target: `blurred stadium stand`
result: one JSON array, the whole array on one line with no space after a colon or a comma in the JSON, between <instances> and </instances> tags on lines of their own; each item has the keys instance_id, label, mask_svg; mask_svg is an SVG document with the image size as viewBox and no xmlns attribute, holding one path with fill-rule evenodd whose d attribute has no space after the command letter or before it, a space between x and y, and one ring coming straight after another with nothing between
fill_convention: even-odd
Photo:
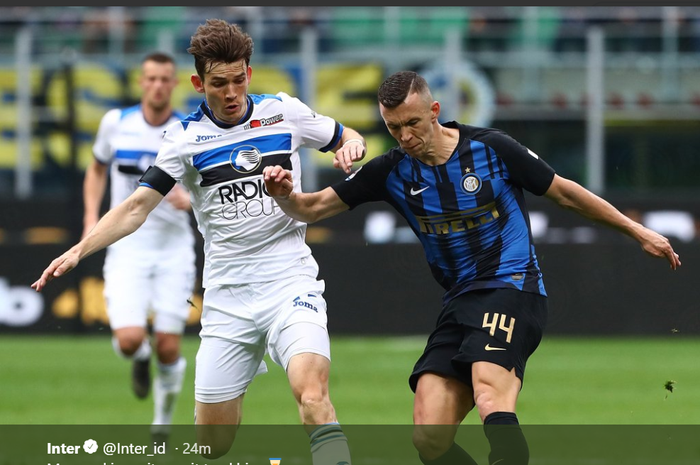
<instances>
[{"instance_id":1,"label":"blurred stadium stand","mask_svg":"<svg viewBox=\"0 0 700 465\"><path fill-rule=\"evenodd\" d=\"M700 6L451 7L23 7L0 7L0 258L0 277L12 285L29 285L45 259L77 240L80 229L82 175L92 156L91 147L100 118L108 108L137 102L136 76L143 55L157 49L172 53L177 60L181 83L174 96L176 107L191 112L202 99L188 84L194 65L186 50L193 30L208 18L217 17L240 23L255 41L251 93L286 92L299 97L317 110L360 130L368 141L369 159L394 145L377 111L376 90L384 78L398 69L412 69L431 77L431 86L443 105L443 117L501 128L535 151L562 175L588 186L595 169L588 163L590 114L595 97L602 96L603 162L597 169L602 179L601 193L621 209L685 247L698 247L700 208L700 30ZM379 208L370 208L310 227L308 237L317 247L383 245L416 247L402 220ZM633 245L620 235L553 209L549 202L531 198L534 240L543 247L603 245L609 247ZM333 168L329 156L311 151L305 154L305 188L322 187L344 176ZM603 34L602 87L589 96L591 34L595 29ZM21 257L38 245L43 250L16 272L6 257ZM339 265L330 260L336 252L326 248L318 251L322 269ZM21 189L23 166L29 166L29 184ZM643 267L659 267L657 262L634 262L637 272ZM99 267L93 266L86 274L100 275ZM367 259L388 258L381 253L368 255ZM29 140L21 139L28 125Z\"/></svg>"},{"instance_id":2,"label":"blurred stadium stand","mask_svg":"<svg viewBox=\"0 0 700 465\"><path fill-rule=\"evenodd\" d=\"M100 116L110 106L131 102L136 96L134 73L143 54L158 48L176 54L183 82L175 99L181 109L190 111L200 99L187 83L193 62L186 52L190 34L209 16L240 22L255 39L253 92L284 90L314 104L318 111L339 118L365 132L373 155L394 144L386 135L374 103L376 88L385 76L402 67L432 73L447 60L450 33L457 38L458 59L472 65L486 78L493 93L491 124L506 130L544 157L564 175L585 182L585 136L586 112L590 99L587 93L587 35L590 27L600 27L605 37L604 86L605 118L606 190L694 189L700 166L697 156L689 156L688 147L696 147L700 110L700 7L362 7L0 7L0 124L3 150L0 159L1 194L12 195L14 186L17 72L16 54L20 30L30 30L31 39L33 136L43 141L32 146L32 164L35 174L67 165L73 155L80 170L90 161L89 147ZM452 98L444 102L446 114L467 120L482 91L465 76L456 112L450 112ZM66 100L73 97L76 107L77 154L71 155L65 126ZM303 66L306 33L311 33L314 47L313 80ZM319 164L319 185L335 177L326 158L312 153L309 158ZM76 86L74 96L67 97L62 66L72 66ZM33 192L54 196L55 185L35 183Z\"/></svg>"}]
</instances>

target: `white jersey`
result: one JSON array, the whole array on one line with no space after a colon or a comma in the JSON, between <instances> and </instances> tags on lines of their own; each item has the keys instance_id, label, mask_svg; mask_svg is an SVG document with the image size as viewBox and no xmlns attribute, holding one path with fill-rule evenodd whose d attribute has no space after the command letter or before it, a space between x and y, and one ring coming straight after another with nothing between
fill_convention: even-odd
<instances>
[{"instance_id":1,"label":"white jersey","mask_svg":"<svg viewBox=\"0 0 700 465\"><path fill-rule=\"evenodd\" d=\"M157 167L174 179L183 183L192 193L193 206L199 229L204 239L204 269L203 284L205 288L221 285L271 281L294 275L318 275L318 266L305 242L306 224L288 217L267 193L261 173L265 166L278 164L293 172L294 190L301 191L300 146L306 146L327 152L341 139L343 127L333 119L316 113L298 99L281 92L277 94L249 95L247 113L237 125L231 125L215 120L205 102L184 120L168 127L155 163Z\"/></svg>"},{"instance_id":2,"label":"white jersey","mask_svg":"<svg viewBox=\"0 0 700 465\"><path fill-rule=\"evenodd\" d=\"M160 126L153 126L146 122L140 104L124 109L112 109L105 114L101 121L93 148L94 157L102 164L111 164L110 179L110 208L114 208L132 194L139 185L139 179L148 167L153 164L161 144L164 131L168 125L181 119L185 115L175 112L167 122ZM143 252L194 246L194 237L188 212L174 208L168 201L162 201L149 215L144 224L136 231L110 246L108 250L135 250Z\"/></svg>"}]
</instances>

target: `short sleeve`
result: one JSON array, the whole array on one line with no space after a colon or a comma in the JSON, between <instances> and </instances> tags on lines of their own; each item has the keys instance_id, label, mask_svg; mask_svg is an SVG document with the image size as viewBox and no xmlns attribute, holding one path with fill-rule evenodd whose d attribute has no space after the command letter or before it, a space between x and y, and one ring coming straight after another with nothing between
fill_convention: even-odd
<instances>
[{"instance_id":1,"label":"short sleeve","mask_svg":"<svg viewBox=\"0 0 700 465\"><path fill-rule=\"evenodd\" d=\"M96 160L103 164L110 164L114 156L114 152L112 149L110 141L111 137L115 134L121 115L121 110L117 109L111 109L101 119L95 140L92 148L93 154Z\"/></svg>"},{"instance_id":2,"label":"short sleeve","mask_svg":"<svg viewBox=\"0 0 700 465\"><path fill-rule=\"evenodd\" d=\"M185 175L186 168L182 154L184 149L182 124L178 121L168 126L164 132L162 138L162 142L155 161L155 165L162 171L177 181L182 181Z\"/></svg>"},{"instance_id":3,"label":"short sleeve","mask_svg":"<svg viewBox=\"0 0 700 465\"><path fill-rule=\"evenodd\" d=\"M340 198L351 210L363 203L385 200L387 196L386 181L393 165L387 156L381 156L373 158L369 161L343 180L330 185Z\"/></svg>"},{"instance_id":4,"label":"short sleeve","mask_svg":"<svg viewBox=\"0 0 700 465\"><path fill-rule=\"evenodd\" d=\"M538 196L543 195L549 189L556 171L534 152L520 143L504 132L499 130L490 130L477 138L493 149L498 157L504 162L507 168L511 182Z\"/></svg>"},{"instance_id":5,"label":"short sleeve","mask_svg":"<svg viewBox=\"0 0 700 465\"><path fill-rule=\"evenodd\" d=\"M277 94L286 105L290 113L294 119L302 140L303 145L316 149L322 152L327 152L337 145L341 139L343 130L343 126L332 118L317 113L296 97L292 97L282 92Z\"/></svg>"}]
</instances>

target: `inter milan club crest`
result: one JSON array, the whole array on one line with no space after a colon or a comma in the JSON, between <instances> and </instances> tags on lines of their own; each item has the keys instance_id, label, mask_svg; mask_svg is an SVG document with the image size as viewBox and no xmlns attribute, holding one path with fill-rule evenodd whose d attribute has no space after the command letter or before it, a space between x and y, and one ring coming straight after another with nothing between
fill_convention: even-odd
<instances>
[{"instance_id":1,"label":"inter milan club crest","mask_svg":"<svg viewBox=\"0 0 700 465\"><path fill-rule=\"evenodd\" d=\"M470 172L461 177L461 187L463 191L467 194L473 195L477 194L480 190L482 186L482 181L478 174Z\"/></svg>"},{"instance_id":2,"label":"inter milan club crest","mask_svg":"<svg viewBox=\"0 0 700 465\"><path fill-rule=\"evenodd\" d=\"M256 170L261 165L262 156L259 150L253 146L245 145L247 146L239 146L233 149L230 156L230 163L234 170L244 174L250 173Z\"/></svg>"}]
</instances>

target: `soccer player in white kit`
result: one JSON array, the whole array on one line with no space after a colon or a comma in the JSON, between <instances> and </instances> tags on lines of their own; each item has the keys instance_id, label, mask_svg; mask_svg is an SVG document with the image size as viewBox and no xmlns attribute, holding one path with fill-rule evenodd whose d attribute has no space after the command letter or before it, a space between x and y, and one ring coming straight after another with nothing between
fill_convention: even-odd
<instances>
[{"instance_id":1,"label":"soccer player in white kit","mask_svg":"<svg viewBox=\"0 0 700 465\"><path fill-rule=\"evenodd\" d=\"M153 389L154 413L152 430L155 440L160 441L167 435L177 397L181 390L187 362L180 352L180 343L189 313L196 271L193 230L189 213L191 209L189 193L178 185L165 197L167 201L157 206L138 231L108 247L104 264L105 296L114 349L117 354L132 361L132 387L136 396L142 399L148 396L151 384L150 368L152 349L148 331L148 318L151 313L157 367ZM86 171L83 187L84 199L84 238L97 223L108 177L110 181L110 208L116 207L139 187L139 180L147 168L154 163L166 126L185 117L171 108L171 95L177 84L174 59L170 56L156 51L142 59L139 82L142 92L140 103L129 108L109 110L102 118L93 148L94 159Z\"/></svg>"},{"instance_id":2,"label":"soccer player in white kit","mask_svg":"<svg viewBox=\"0 0 700 465\"><path fill-rule=\"evenodd\" d=\"M145 173L136 192L102 218L96 227L78 244L52 262L32 286L39 292L50 280L72 270L81 259L135 231L150 212L179 180L191 191L197 224L204 238L204 296L200 347L196 361L195 391L198 443L212 448L206 458L220 457L231 448L241 417L242 400L251 380L267 370L262 358L267 351L273 361L285 369L304 425L309 433L313 465L351 465L347 441L338 422L328 391L330 353L323 280L317 279L318 266L305 242L306 224L286 216L265 190L261 172L265 166L282 165L295 172L295 189L300 191L300 163L298 151L302 146L335 153L334 166L350 173L353 162L361 160L367 151L360 133L316 112L297 99L281 92L275 94L249 95L247 91L253 72L249 65L254 41L234 24L211 18L193 34L188 52L194 56L197 73L190 78L194 88L206 98L197 111L167 129L154 165Z\"/></svg>"}]
</instances>

